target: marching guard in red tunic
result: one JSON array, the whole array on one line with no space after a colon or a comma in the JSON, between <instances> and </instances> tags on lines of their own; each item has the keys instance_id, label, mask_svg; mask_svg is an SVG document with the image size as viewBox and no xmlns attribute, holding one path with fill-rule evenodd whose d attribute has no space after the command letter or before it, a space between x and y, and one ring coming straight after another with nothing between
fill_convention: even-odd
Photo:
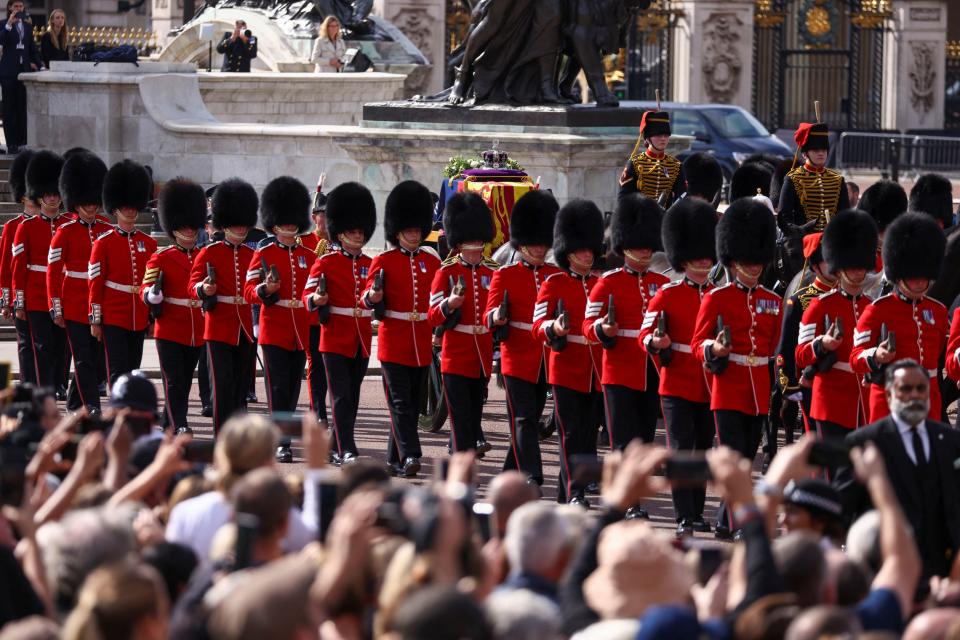
<instances>
[{"instance_id":1,"label":"marching guard in red tunic","mask_svg":"<svg viewBox=\"0 0 960 640\"><path fill-rule=\"evenodd\" d=\"M691 350L696 319L704 297L715 288L708 279L716 259L715 230L718 218L716 210L706 202L691 198L684 198L668 210L663 218L662 235L665 252L672 268L682 275L682 279L661 287L648 305L646 316L639 340L659 364L659 390L668 444L671 449L683 452L702 452L712 446L715 428L710 408L709 376ZM673 499L679 537L696 532L710 532L711 528L703 517L706 487L695 489L673 488Z\"/></svg>"},{"instance_id":2,"label":"marching guard in red tunic","mask_svg":"<svg viewBox=\"0 0 960 640\"><path fill-rule=\"evenodd\" d=\"M422 452L418 431L419 402L432 356L432 332L428 318L431 284L440 265L439 257L421 247L432 226L433 201L428 188L416 181L404 181L397 185L388 196L384 212L385 237L391 248L373 259L367 280L363 303L379 320L378 351L385 397L390 415L390 432L387 449L387 460L393 474L411 477L420 471Z\"/></svg>"},{"instance_id":3,"label":"marching guard in red tunic","mask_svg":"<svg viewBox=\"0 0 960 640\"><path fill-rule=\"evenodd\" d=\"M711 382L711 403L719 444L733 448L750 461L755 456L768 410L771 385L770 363L778 343L782 319L781 297L758 284L764 268L774 257L776 238L776 221L766 205L749 198L734 201L721 217L716 229L718 258L732 272L733 282L706 293L698 313L692 345L693 352L713 374ZM718 519L716 536L727 539L732 533L726 506L722 504Z\"/></svg>"},{"instance_id":4,"label":"marching guard in red tunic","mask_svg":"<svg viewBox=\"0 0 960 640\"><path fill-rule=\"evenodd\" d=\"M233 178L220 183L215 189L212 199L212 220L214 227L224 232L224 239L204 246L195 259L190 276L190 296L201 301L204 315L204 339L206 344L213 404L213 422L215 434L226 420L241 407L249 385L254 358L254 341L251 307L243 295L246 278L258 268L250 263L254 252L245 242L248 232L257 222L258 197L254 188L243 180Z\"/></svg>"},{"instance_id":5,"label":"marching guard in red tunic","mask_svg":"<svg viewBox=\"0 0 960 640\"><path fill-rule=\"evenodd\" d=\"M372 195L362 184L347 181L337 187L328 195L326 220L328 236L334 244L333 250L317 259L312 266L302 297L308 311L320 314L321 330L319 350L322 354L327 377L332 414L335 450L332 455L335 462L347 464L356 460L359 454L354 437L354 429L359 406L361 386L368 367L372 338L371 311L363 306L362 299L372 260L362 251L376 228L376 210Z\"/></svg>"},{"instance_id":6,"label":"marching guard in red tunic","mask_svg":"<svg viewBox=\"0 0 960 640\"><path fill-rule=\"evenodd\" d=\"M599 279L591 273L594 260L603 252L603 215L592 201L574 199L559 210L555 227L553 248L555 260L563 271L547 278L539 293L533 316L533 331L535 336L549 347L548 378L554 393L555 413L560 430L560 463L558 501L588 507L584 486L573 477L573 456L593 453L599 423L600 369L602 357L600 342L583 334L583 321L590 293Z\"/></svg>"},{"instance_id":7,"label":"marching guard in red tunic","mask_svg":"<svg viewBox=\"0 0 960 640\"><path fill-rule=\"evenodd\" d=\"M204 188L186 178L175 178L165 184L158 197L158 210L161 226L174 243L155 253L147 264L141 291L144 302L150 306L154 320L154 334L164 387L164 424L179 432L190 432L187 422L188 398L195 372L204 348L204 321L198 299L190 295L190 275L199 251L196 247L200 229L205 225L207 209Z\"/></svg>"},{"instance_id":8,"label":"marching guard in red tunic","mask_svg":"<svg viewBox=\"0 0 960 640\"><path fill-rule=\"evenodd\" d=\"M72 411L84 407L93 414L99 412L101 407L99 385L103 354L101 344L91 335L88 311L88 267L93 245L97 238L113 228L98 215L102 202L102 186L107 170L102 160L92 153L83 152L71 155L64 163L60 176L60 190L64 198L67 215L74 214L76 219L59 227L51 240L47 271L47 293L55 324L65 326L69 349L74 363L74 376L68 392L66 408Z\"/></svg>"},{"instance_id":9,"label":"marching guard in red tunic","mask_svg":"<svg viewBox=\"0 0 960 640\"><path fill-rule=\"evenodd\" d=\"M510 244L521 254L518 262L499 269L493 274L486 307L487 328L500 333L500 359L506 394L511 443L504 462L504 470L519 469L540 486L544 482L538 432L538 424L546 402L547 382L547 353L544 345L533 336L532 321L537 298L546 278L561 271L557 266L545 263L545 259L553 240L553 228L559 204L547 191L533 190L523 195L516 203L511 213L510 226Z\"/></svg>"},{"instance_id":10,"label":"marching guard in red tunic","mask_svg":"<svg viewBox=\"0 0 960 640\"><path fill-rule=\"evenodd\" d=\"M857 323L849 362L855 373L871 377L869 422L874 422L890 414L884 391L883 371L887 363L906 358L914 359L926 370L930 378L930 420L941 420L941 401L938 381L939 361L947 342L947 309L942 303L926 295L932 280L939 276L945 249L945 237L938 223L925 213L908 212L897 217L887 229L883 242L883 262L887 280L895 286L893 292L878 298L864 310Z\"/></svg>"},{"instance_id":11,"label":"marching guard in red tunic","mask_svg":"<svg viewBox=\"0 0 960 640\"><path fill-rule=\"evenodd\" d=\"M25 149L15 157L11 166L8 182L13 202L23 205L23 213L9 220L4 224L0 241L0 313L4 319L9 319L12 314L18 343L17 349L20 375L20 379L25 382L36 382L36 368L32 340L27 320L21 320L13 314L12 278L13 268L12 264L13 258L12 248L17 229L23 222L39 213L39 206L26 197L26 184L25 179L26 167L34 154L33 150Z\"/></svg>"}]
</instances>

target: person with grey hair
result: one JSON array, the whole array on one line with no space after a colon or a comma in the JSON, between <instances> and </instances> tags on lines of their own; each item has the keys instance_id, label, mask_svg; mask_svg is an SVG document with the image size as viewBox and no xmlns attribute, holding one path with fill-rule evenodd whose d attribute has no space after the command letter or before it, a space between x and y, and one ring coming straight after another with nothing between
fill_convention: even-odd
<instances>
[{"instance_id":1,"label":"person with grey hair","mask_svg":"<svg viewBox=\"0 0 960 640\"><path fill-rule=\"evenodd\" d=\"M844 441L851 448L873 443L877 448L891 477L898 479L893 488L899 505L912 525L915 539L923 561L924 578L919 584L926 585L931 575L945 576L949 574L951 561L960 549L960 473L954 466L954 461L960 458L960 433L945 424L927 418L931 408L931 390L938 381L932 381L926 369L913 359L902 359L888 364L885 373L885 393L890 415L849 434ZM853 519L871 508L871 497L864 486L853 479L853 468L849 464L838 470L836 485L840 493L845 515Z\"/></svg>"},{"instance_id":2,"label":"person with grey hair","mask_svg":"<svg viewBox=\"0 0 960 640\"><path fill-rule=\"evenodd\" d=\"M487 617L492 626L495 640L559 640L563 637L560 627L561 619L557 605L548 598L526 590L500 590L490 595L485 602L484 606Z\"/></svg>"},{"instance_id":3,"label":"person with grey hair","mask_svg":"<svg viewBox=\"0 0 960 640\"><path fill-rule=\"evenodd\" d=\"M59 521L45 525L38 530L37 538L44 560L52 599L57 615L64 618L75 606L78 593L87 576L100 566L117 561L135 549L136 544L132 525L136 509L125 505L120 507L77 510L69 513Z\"/></svg>"},{"instance_id":4,"label":"person with grey hair","mask_svg":"<svg viewBox=\"0 0 960 640\"><path fill-rule=\"evenodd\" d=\"M509 518L503 545L512 572L500 588L504 590L524 590L543 596L558 604L558 584L564 573L571 557L575 540L569 535L571 530L570 520L562 515L551 505L540 502L530 502L516 509Z\"/></svg>"},{"instance_id":5,"label":"person with grey hair","mask_svg":"<svg viewBox=\"0 0 960 640\"><path fill-rule=\"evenodd\" d=\"M882 555L880 547L880 514L875 508L861 515L850 527L847 532L845 547L846 553L851 559L861 563L874 574L878 571L882 563Z\"/></svg>"}]
</instances>

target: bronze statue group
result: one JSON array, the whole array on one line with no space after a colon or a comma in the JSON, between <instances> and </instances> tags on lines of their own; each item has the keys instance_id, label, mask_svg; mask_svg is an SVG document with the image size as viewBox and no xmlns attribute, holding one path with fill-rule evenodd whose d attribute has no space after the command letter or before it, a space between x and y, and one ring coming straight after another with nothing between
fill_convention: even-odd
<instances>
[{"instance_id":1,"label":"bronze statue group","mask_svg":"<svg viewBox=\"0 0 960 640\"><path fill-rule=\"evenodd\" d=\"M802 124L796 133L799 157L789 163L750 158L733 176L730 205L717 212L723 175L710 154L693 154L682 163L665 152L671 132L668 112L646 112L638 145L622 170L618 203L608 223L595 203L579 198L560 205L546 190L533 190L518 200L510 218L510 243L517 260L500 266L485 256L495 230L487 204L476 194L457 193L444 206L441 229L450 253L442 258L424 244L433 227L434 200L428 188L415 181L400 182L388 195L381 220L388 249L373 256L364 253L378 223L374 198L364 185L348 181L319 196L312 209L309 189L291 176L276 177L260 193L241 179L225 180L208 193L190 179L176 178L161 186L157 204L161 226L172 242L164 248L136 226L153 186L147 169L128 159L109 167L87 150L21 152L14 161L9 184L25 212L3 226L0 260L3 312L16 323L22 380L53 387L68 361L74 361L66 407L100 412L99 383L139 368L148 330L155 339L162 372L165 427L188 431L187 400L199 361L206 360L214 434L232 413L244 409L259 347L269 408L273 413L296 411L304 377L310 404L333 433L333 462L348 465L360 456L353 432L375 333L389 420L383 429L385 456L394 474L411 478L421 470L418 416L429 369L437 366L449 415L451 451L490 451L481 420L487 385L496 374L504 386L511 439L504 467L522 470L533 484L556 481L558 500L589 507L578 464L597 455L598 433L605 432L604 448L621 449L635 439L652 442L661 415L670 448L698 453L720 442L753 460L764 438L771 455L782 419L794 407L805 428L832 442L890 413L883 389L883 371L893 360L914 359L931 377L929 418L939 420L960 379L960 324L946 307L960 291L943 255L954 255L951 184L939 175L921 176L908 197L899 185L883 180L866 189L857 209L849 209L844 179L825 166L829 138L825 123ZM704 516L704 488L675 488L673 495L679 535L713 529ZM559 434L560 478L544 478L539 427L544 412ZM715 524L717 537L731 536L731 516L722 508ZM278 461L293 461L288 444L277 451ZM258 225L270 235L254 244L251 233ZM633 505L630 517L648 517L642 505ZM209 223L211 240L198 246Z\"/></svg>"}]
</instances>

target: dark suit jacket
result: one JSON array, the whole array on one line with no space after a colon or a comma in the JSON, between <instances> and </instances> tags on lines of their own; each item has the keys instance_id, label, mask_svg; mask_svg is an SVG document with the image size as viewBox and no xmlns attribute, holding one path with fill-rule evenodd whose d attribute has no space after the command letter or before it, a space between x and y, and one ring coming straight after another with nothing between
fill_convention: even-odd
<instances>
[{"instance_id":1,"label":"dark suit jacket","mask_svg":"<svg viewBox=\"0 0 960 640\"><path fill-rule=\"evenodd\" d=\"M845 441L848 446L863 446L868 442L873 442L879 449L884 459L888 474L908 522L917 523L922 522L922 502L921 489L915 475L914 465L907 453L897 427L892 418L888 416L880 420L850 433ZM931 461L939 475L943 506L948 533L954 550L960 549L960 472L954 469L954 461L960 458L960 433L943 423L928 420L925 424L930 441ZM865 488L856 480L851 465L838 469L835 485L840 493L845 515L852 520L873 507Z\"/></svg>"},{"instance_id":2,"label":"dark suit jacket","mask_svg":"<svg viewBox=\"0 0 960 640\"><path fill-rule=\"evenodd\" d=\"M230 43L232 31L224 34L220 42L217 46L217 52L223 54L221 71L228 72L251 72L251 59L257 58L257 40L255 36L251 36L245 44L240 38Z\"/></svg>"},{"instance_id":3,"label":"dark suit jacket","mask_svg":"<svg viewBox=\"0 0 960 640\"><path fill-rule=\"evenodd\" d=\"M0 77L10 78L15 77L22 72L31 72L30 63L36 64L38 70L43 65L32 34L33 25L23 24L23 38L19 35L16 25L7 30L5 21L0 27L0 44L3 48L2 56L0 56ZM22 42L24 48L21 50L16 47Z\"/></svg>"}]
</instances>

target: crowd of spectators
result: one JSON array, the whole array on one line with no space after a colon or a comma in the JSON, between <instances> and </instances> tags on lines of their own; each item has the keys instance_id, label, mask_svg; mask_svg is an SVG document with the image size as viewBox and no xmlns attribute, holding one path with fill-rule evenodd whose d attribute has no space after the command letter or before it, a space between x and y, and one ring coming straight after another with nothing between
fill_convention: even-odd
<instances>
[{"instance_id":1,"label":"crowd of spectators","mask_svg":"<svg viewBox=\"0 0 960 640\"><path fill-rule=\"evenodd\" d=\"M311 413L301 419L305 470L281 476L272 459L281 431L267 416L238 415L223 427L213 448L188 436L141 429L130 398L114 396L104 421L60 414L51 394L22 387L7 391L0 426L3 514L0 520L0 640L53 638L78 639L248 638L552 640L556 639L855 638L960 639L960 563L954 561L949 575L928 575L879 448L870 442L849 452L849 472L869 498L872 508L846 528L839 493L811 463L812 435L781 449L760 480L750 461L724 446L707 452L711 490L728 504L740 533L733 544L694 538L679 539L646 521L625 519L629 507L670 491L661 470L672 452L637 441L603 458L600 507L591 511L545 502L520 472L503 472L482 488L473 451L451 455L445 477L418 485L391 479L381 462L366 458L339 470L327 468L330 436Z\"/></svg>"}]
</instances>

